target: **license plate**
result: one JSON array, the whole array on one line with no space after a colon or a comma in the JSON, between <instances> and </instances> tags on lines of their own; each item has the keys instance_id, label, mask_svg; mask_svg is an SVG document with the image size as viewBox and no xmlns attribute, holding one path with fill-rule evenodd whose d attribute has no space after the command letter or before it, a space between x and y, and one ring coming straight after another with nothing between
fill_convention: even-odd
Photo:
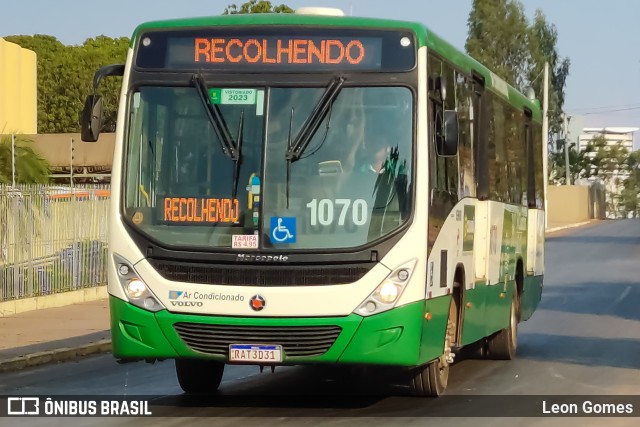
<instances>
[{"instance_id":1,"label":"license plate","mask_svg":"<svg viewBox=\"0 0 640 427\"><path fill-rule=\"evenodd\" d=\"M282 345L268 345L246 344L231 344L229 347L229 362L250 362L273 363L277 363L282 362Z\"/></svg>"}]
</instances>

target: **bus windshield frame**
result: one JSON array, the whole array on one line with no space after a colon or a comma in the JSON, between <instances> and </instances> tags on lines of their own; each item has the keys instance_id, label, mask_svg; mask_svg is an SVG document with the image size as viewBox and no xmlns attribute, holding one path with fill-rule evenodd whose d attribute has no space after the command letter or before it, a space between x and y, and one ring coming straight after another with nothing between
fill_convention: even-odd
<instances>
[{"instance_id":1,"label":"bus windshield frame","mask_svg":"<svg viewBox=\"0 0 640 427\"><path fill-rule=\"evenodd\" d=\"M185 250L191 249L218 252L248 249L287 251L351 251L355 248L369 247L397 232L411 221L412 210L415 151L415 89L409 84L385 85L380 76L368 75L364 82L352 77L313 136L302 159L291 164L292 175L287 180L283 173L286 168L287 138L297 133L326 88L316 83L302 81L285 85L274 82L261 87L221 82L208 90L227 89L234 91L263 91L263 124L257 127L256 116L245 112L242 163L240 167L237 199L231 198L233 170L233 158L219 155L215 175L230 182L221 185L225 192L224 197L212 196L211 189L176 193L156 191L148 184L140 184L140 165L145 152L160 156L153 161L151 175L168 177L166 168L162 168L160 151L153 148L157 143L134 129L154 121L149 118L137 119L133 109L141 102L137 93L154 90L191 92L190 102L199 112L198 127L211 126L193 84L159 83L157 77L152 78L154 85L145 84L132 86L127 115L129 119L125 139L122 211L125 221L148 239L163 247ZM356 226L372 216L372 202L367 199L366 212L362 197L326 196L326 189L333 186L340 168L342 177L355 176L355 170L372 172L363 164L356 165L356 154L365 156L365 150L352 150L347 159L322 158L324 147L345 145L335 138L354 124L353 120L339 111L354 110L354 93L365 91L379 99L376 113L367 120L385 129L368 130L367 137L389 134L384 151L387 184L377 176L369 178L371 190L365 198L370 198L384 186L395 185L399 178L405 187L402 201L396 201L396 217L384 214L384 220L378 220L378 234L359 229L359 239L344 232L354 233ZM308 234L307 239L287 239L280 245L272 235L275 229L282 230L277 218L290 218L289 213L295 206L313 211L316 219L307 218L297 223L296 236ZM227 237L214 243L184 239L184 231L211 230L222 230L242 221L242 230L226 231ZM316 189L322 188L321 194L300 204L301 184L300 172L314 170ZM215 204L215 209L223 213L216 221L198 224L184 217L190 209L194 216L202 218L203 205L208 213ZM231 105L219 105L233 135L237 135L240 113L229 114L223 107L239 107ZM396 117L406 118L401 126L403 143L393 146L393 121L394 109ZM222 151L211 128L204 140L209 148ZM163 236L145 227L149 220L171 232ZM400 94L403 101L402 109L389 105L390 93ZM281 103L272 101L279 95L290 103L275 115L269 112ZM255 191L249 191L253 180L262 194L254 201ZM341 234L346 236L339 244L327 237ZM173 123L166 116L153 119L158 123ZM143 155L132 155L131 149L136 146ZM268 183L277 179L280 183L277 190ZM326 217L332 213L336 221L335 225ZM328 224L334 228L333 233L326 233ZM342 188L355 190L357 186L347 185ZM364 131L364 123L358 131L351 129L351 133ZM255 215L259 216L259 224L253 224ZM361 134L360 144L368 143ZM304 158L312 157L313 166ZM254 163L266 159L264 165ZM287 201L287 182L290 194ZM291 116L291 103L295 104ZM221 96L222 90L213 96Z\"/></svg>"}]
</instances>

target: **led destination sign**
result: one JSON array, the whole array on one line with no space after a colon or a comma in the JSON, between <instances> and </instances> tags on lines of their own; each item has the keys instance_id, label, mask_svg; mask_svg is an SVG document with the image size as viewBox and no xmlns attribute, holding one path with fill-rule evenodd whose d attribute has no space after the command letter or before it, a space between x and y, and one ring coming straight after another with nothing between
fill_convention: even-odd
<instances>
[{"instance_id":1,"label":"led destination sign","mask_svg":"<svg viewBox=\"0 0 640 427\"><path fill-rule=\"evenodd\" d=\"M139 69L199 70L265 72L304 72L345 70L394 72L411 70L415 65L415 47L413 35L408 31L326 28L310 28L303 31L299 28L262 28L243 29L225 27L203 30L152 31L141 35L136 54L136 64Z\"/></svg>"},{"instance_id":2,"label":"led destination sign","mask_svg":"<svg viewBox=\"0 0 640 427\"><path fill-rule=\"evenodd\" d=\"M257 39L253 38L245 39L233 38L229 39L221 38L208 39L204 38L194 38L195 62L219 63L266 64L340 64L359 65L363 63L369 63L373 66L379 66L380 60L379 39L288 39L280 37Z\"/></svg>"},{"instance_id":3,"label":"led destination sign","mask_svg":"<svg viewBox=\"0 0 640 427\"><path fill-rule=\"evenodd\" d=\"M165 197L162 209L162 222L188 224L188 223L203 224L225 223L230 224L236 223L239 218L239 204L238 199L223 199L200 197Z\"/></svg>"}]
</instances>

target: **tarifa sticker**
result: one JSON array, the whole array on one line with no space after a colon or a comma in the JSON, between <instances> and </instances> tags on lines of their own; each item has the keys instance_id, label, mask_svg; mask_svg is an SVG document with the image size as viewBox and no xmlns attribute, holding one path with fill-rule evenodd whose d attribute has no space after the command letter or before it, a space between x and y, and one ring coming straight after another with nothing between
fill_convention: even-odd
<instances>
[{"instance_id":1,"label":"tarifa sticker","mask_svg":"<svg viewBox=\"0 0 640 427\"><path fill-rule=\"evenodd\" d=\"M237 249L257 249L259 242L259 235L232 235L232 248Z\"/></svg>"},{"instance_id":2,"label":"tarifa sticker","mask_svg":"<svg viewBox=\"0 0 640 427\"><path fill-rule=\"evenodd\" d=\"M144 216L141 211L136 211L132 217L132 220L134 224L138 225L142 223L144 219Z\"/></svg>"}]
</instances>

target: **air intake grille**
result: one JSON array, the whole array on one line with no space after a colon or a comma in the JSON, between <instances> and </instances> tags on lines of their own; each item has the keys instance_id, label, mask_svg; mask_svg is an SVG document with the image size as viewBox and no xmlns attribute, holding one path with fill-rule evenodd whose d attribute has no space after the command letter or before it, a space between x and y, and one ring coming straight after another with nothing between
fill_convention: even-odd
<instances>
[{"instance_id":1,"label":"air intake grille","mask_svg":"<svg viewBox=\"0 0 640 427\"><path fill-rule=\"evenodd\" d=\"M370 270L373 265L343 266L300 267L290 266L270 266L266 267L245 265L239 266L215 265L180 264L150 259L149 261L162 277L168 280L204 284L236 285L251 286L302 286L347 284L355 282L360 279Z\"/></svg>"},{"instance_id":2,"label":"air intake grille","mask_svg":"<svg viewBox=\"0 0 640 427\"><path fill-rule=\"evenodd\" d=\"M228 356L229 344L265 344L282 345L285 355L291 357L298 356L318 356L329 350L341 332L341 327L337 326L272 327L256 326L213 325L181 322L173 325L175 329L183 341L193 350L204 353L222 356Z\"/></svg>"}]
</instances>

